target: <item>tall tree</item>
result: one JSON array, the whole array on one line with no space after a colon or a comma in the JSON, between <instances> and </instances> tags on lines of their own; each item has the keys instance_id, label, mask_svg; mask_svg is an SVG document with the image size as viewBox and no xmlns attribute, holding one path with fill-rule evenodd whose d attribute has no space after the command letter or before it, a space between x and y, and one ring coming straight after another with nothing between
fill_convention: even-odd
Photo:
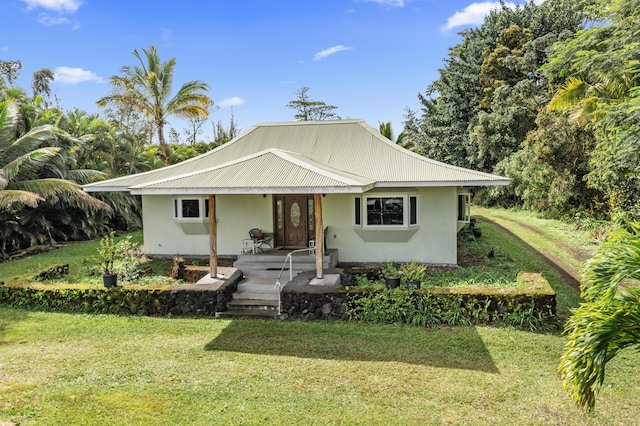
<instances>
[{"instance_id":1,"label":"tall tree","mask_svg":"<svg viewBox=\"0 0 640 426\"><path fill-rule=\"evenodd\" d=\"M201 81L190 81L183 84L173 97L171 96L174 70L176 63L176 58L171 58L164 63L160 59L156 47L152 45L149 49L142 49L143 55L136 50L132 52L139 62L138 66L124 66L121 71L124 75L125 82L122 76L113 76L109 79L115 87L125 87L125 93L113 93L98 100L96 105L103 107L112 104L117 104L126 100L151 120L157 131L158 142L165 156L166 164L171 164L171 153L164 137L164 128L168 117L173 116L180 118L207 117L209 112L208 108L212 101L206 94L209 88L207 84Z\"/></svg>"},{"instance_id":2,"label":"tall tree","mask_svg":"<svg viewBox=\"0 0 640 426\"><path fill-rule=\"evenodd\" d=\"M637 44L640 39L640 0L621 0L613 2L603 2L598 10L599 16L595 24L580 32L568 43L558 45L549 63L544 69L546 75L565 78L549 105L549 109L562 109L571 111L571 117L576 121L594 130L597 140L590 154L592 170L587 176L590 186L605 192L608 196L612 217L622 222L640 219L640 138L640 65L640 51Z\"/></svg>"},{"instance_id":3,"label":"tall tree","mask_svg":"<svg viewBox=\"0 0 640 426\"><path fill-rule=\"evenodd\" d=\"M544 104L538 96L546 94L546 85L537 69L545 61L554 41L566 38L580 28L583 18L580 1L557 0L538 4L531 1L514 8L509 7L504 3L490 13L480 27L462 31L462 42L451 48L439 78L430 85L425 92L418 95L422 108L421 115L405 126L406 138L419 143L419 151L429 157L456 165L475 168L491 172L497 163L520 148L528 130L534 128L537 109Z\"/></svg>"},{"instance_id":4,"label":"tall tree","mask_svg":"<svg viewBox=\"0 0 640 426\"><path fill-rule=\"evenodd\" d=\"M322 101L315 101L310 99L307 94L310 89L309 87L302 87L296 91L297 99L289 102L286 107L298 111L294 116L294 118L299 121L325 120L336 119L341 119L333 111L338 108L335 106L326 104Z\"/></svg>"},{"instance_id":5,"label":"tall tree","mask_svg":"<svg viewBox=\"0 0 640 426\"><path fill-rule=\"evenodd\" d=\"M33 97L41 96L46 99L51 95L50 83L55 80L55 75L52 70L46 68L42 68L34 72L33 76L32 85Z\"/></svg>"},{"instance_id":6,"label":"tall tree","mask_svg":"<svg viewBox=\"0 0 640 426\"><path fill-rule=\"evenodd\" d=\"M15 60L0 60L0 90L4 85L5 87L13 85L14 81L17 80L19 74L22 67L21 61Z\"/></svg>"},{"instance_id":7,"label":"tall tree","mask_svg":"<svg viewBox=\"0 0 640 426\"><path fill-rule=\"evenodd\" d=\"M569 319L565 327L567 343L558 368L564 382L564 386L574 401L586 410L593 410L597 393L604 383L606 364L625 348L640 348L640 224L631 224L628 230L620 230L611 235L603 244L595 256L587 265L581 286L581 294L585 300Z\"/></svg>"}]
</instances>

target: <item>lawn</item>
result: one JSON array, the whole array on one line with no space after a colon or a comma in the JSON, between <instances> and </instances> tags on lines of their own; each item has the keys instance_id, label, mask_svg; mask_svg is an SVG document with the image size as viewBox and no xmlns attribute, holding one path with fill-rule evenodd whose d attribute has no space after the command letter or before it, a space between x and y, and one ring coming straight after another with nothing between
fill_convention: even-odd
<instances>
[{"instance_id":1,"label":"lawn","mask_svg":"<svg viewBox=\"0 0 640 426\"><path fill-rule=\"evenodd\" d=\"M637 372L640 354L625 350L607 365L607 378L592 415L583 415L570 401L555 370L565 341L558 332L536 333L505 327L447 327L427 329L412 326L330 322L191 319L72 314L29 311L0 306L0 425L29 424L99 425L126 424L363 424L452 424L585 425L638 424L640 387ZM536 252L539 242L502 233L489 219L497 213L483 211L478 217L484 238L491 242L492 255L476 266L479 271L496 261L542 272L558 294L558 310L563 319L579 301L578 293L563 283L561 275ZM24 275L26 271L61 261L80 266L94 243L82 243L54 252L0 265L0 280L9 280ZM565 244L585 242L565 231L555 238ZM470 244L462 250L485 252L486 246Z\"/></svg>"},{"instance_id":2,"label":"lawn","mask_svg":"<svg viewBox=\"0 0 640 426\"><path fill-rule=\"evenodd\" d=\"M607 385L598 400L596 415L581 415L566 396L555 370L564 340L556 334L536 334L508 328L466 327L431 329L407 326L382 326L337 322L181 319L34 312L0 307L0 424L94 425L133 424L363 424L448 424L589 425L634 424L640 416L636 367L640 359L637 353L624 353L608 366Z\"/></svg>"}]
</instances>

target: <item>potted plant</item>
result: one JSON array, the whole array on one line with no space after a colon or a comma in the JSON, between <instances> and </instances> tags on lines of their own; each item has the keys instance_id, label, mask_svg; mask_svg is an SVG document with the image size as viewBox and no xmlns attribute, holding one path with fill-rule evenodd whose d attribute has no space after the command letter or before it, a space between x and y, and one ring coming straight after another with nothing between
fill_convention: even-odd
<instances>
[{"instance_id":1,"label":"potted plant","mask_svg":"<svg viewBox=\"0 0 640 426\"><path fill-rule=\"evenodd\" d=\"M418 263L414 260L406 263L401 266L401 271L406 281L407 290L418 289L420 288L421 282L425 279L427 272L426 267L423 265Z\"/></svg>"},{"instance_id":2,"label":"potted plant","mask_svg":"<svg viewBox=\"0 0 640 426\"><path fill-rule=\"evenodd\" d=\"M110 288L117 285L117 275L114 270L114 264L117 252L114 237L115 232L111 231L108 235L104 236L100 241L97 251L98 255L95 259L98 261L100 270L102 273L104 287Z\"/></svg>"},{"instance_id":3,"label":"potted plant","mask_svg":"<svg viewBox=\"0 0 640 426\"><path fill-rule=\"evenodd\" d=\"M382 275L384 276L387 289L393 289L399 286L400 282L400 272L391 261L384 261L381 263L381 267Z\"/></svg>"}]
</instances>

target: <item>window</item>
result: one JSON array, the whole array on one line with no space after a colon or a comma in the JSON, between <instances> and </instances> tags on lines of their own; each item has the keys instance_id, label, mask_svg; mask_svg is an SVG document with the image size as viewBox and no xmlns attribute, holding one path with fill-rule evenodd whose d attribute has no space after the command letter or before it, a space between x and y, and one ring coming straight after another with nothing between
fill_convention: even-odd
<instances>
[{"instance_id":1,"label":"window","mask_svg":"<svg viewBox=\"0 0 640 426\"><path fill-rule=\"evenodd\" d=\"M464 222L468 223L470 220L470 193L458 193L458 209L457 220L460 222Z\"/></svg>"},{"instance_id":2,"label":"window","mask_svg":"<svg viewBox=\"0 0 640 426\"><path fill-rule=\"evenodd\" d=\"M382 195L378 196L354 197L354 225L368 227L384 227L388 226L397 227L405 227L418 225L418 197L413 195Z\"/></svg>"},{"instance_id":3,"label":"window","mask_svg":"<svg viewBox=\"0 0 640 426\"><path fill-rule=\"evenodd\" d=\"M409 225L417 225L418 221L417 222L418 216L417 196L410 196L409 199L410 208L409 213Z\"/></svg>"},{"instance_id":4,"label":"window","mask_svg":"<svg viewBox=\"0 0 640 426\"><path fill-rule=\"evenodd\" d=\"M179 220L203 220L208 217L209 213L208 207L208 199L204 198L178 198L174 200L174 219Z\"/></svg>"}]
</instances>

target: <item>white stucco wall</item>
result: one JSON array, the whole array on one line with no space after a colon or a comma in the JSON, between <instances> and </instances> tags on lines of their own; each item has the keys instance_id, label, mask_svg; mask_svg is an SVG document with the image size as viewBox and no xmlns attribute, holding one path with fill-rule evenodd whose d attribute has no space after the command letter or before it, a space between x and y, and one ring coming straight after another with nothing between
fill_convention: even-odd
<instances>
[{"instance_id":1,"label":"white stucco wall","mask_svg":"<svg viewBox=\"0 0 640 426\"><path fill-rule=\"evenodd\" d=\"M176 221L173 216L173 200L177 197L171 196L142 196L144 247L145 253L152 255L180 255L184 256L193 255L209 255L209 232L208 219L197 221ZM218 254L223 255L239 254L241 245L241 240L249 237L248 233L249 229L256 227L268 232L273 228L271 196L264 197L260 195L216 195L217 230L218 234L217 244ZM198 198L189 196L184 198Z\"/></svg>"},{"instance_id":2,"label":"white stucco wall","mask_svg":"<svg viewBox=\"0 0 640 426\"><path fill-rule=\"evenodd\" d=\"M323 223L328 226L327 247L338 249L339 260L343 262L378 262L383 260L406 261L413 259L432 264L457 264L456 242L457 224L457 191L454 187L397 190L377 189L369 193L384 194L400 194L408 191L419 196L419 225L405 230L390 229L378 230L353 226L353 194L327 194L323 199ZM173 196L143 196L144 245L146 254L155 255L208 255L208 225L206 221L186 224L175 221L173 217ZM218 240L218 254L223 255L239 254L242 239L248 238L248 230L256 226L268 232L273 231L273 218L272 197L259 195L217 195Z\"/></svg>"},{"instance_id":3,"label":"white stucco wall","mask_svg":"<svg viewBox=\"0 0 640 426\"><path fill-rule=\"evenodd\" d=\"M456 236L457 226L457 203L456 188L452 187L430 188L411 189L410 193L419 195L419 225L405 230L379 230L353 226L353 195L341 194L328 194L323 200L323 208L324 224L329 226L327 240L328 248L339 248L339 260L343 262L362 262L390 260L395 261L407 261L413 259L423 262L435 264L457 264L457 240ZM386 194L401 193L401 191L382 189L378 189L362 195L377 193Z\"/></svg>"}]
</instances>

